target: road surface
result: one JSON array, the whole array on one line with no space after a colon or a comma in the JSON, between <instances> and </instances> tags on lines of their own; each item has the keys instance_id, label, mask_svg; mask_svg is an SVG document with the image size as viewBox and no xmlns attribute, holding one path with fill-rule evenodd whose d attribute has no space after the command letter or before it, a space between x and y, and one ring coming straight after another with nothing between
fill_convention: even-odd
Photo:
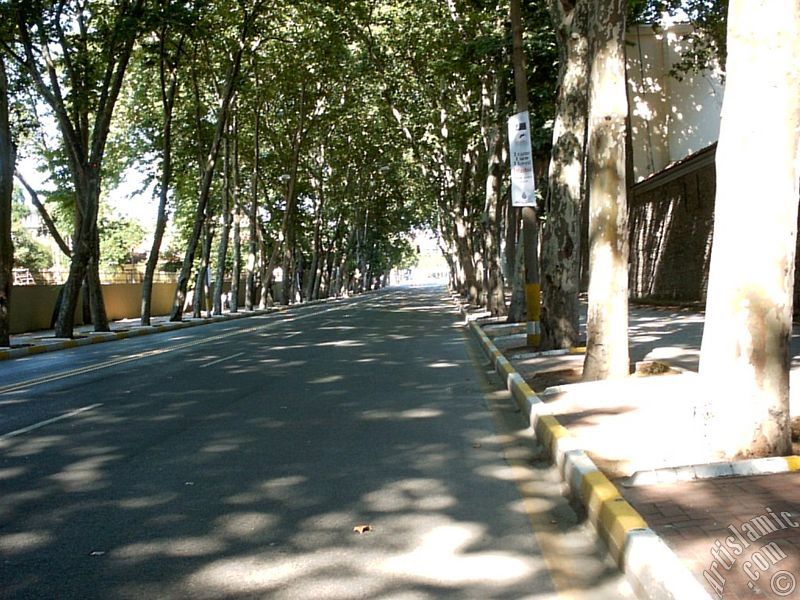
<instances>
[{"instance_id":1,"label":"road surface","mask_svg":"<svg viewBox=\"0 0 800 600\"><path fill-rule=\"evenodd\" d=\"M493 379L442 288L403 288L333 303L48 354L0 363L0 598L119 599L166 598L384 599L493 598L627 598L629 594L609 560L597 557L594 542L561 496L555 473L534 456L509 399Z\"/></svg>"}]
</instances>

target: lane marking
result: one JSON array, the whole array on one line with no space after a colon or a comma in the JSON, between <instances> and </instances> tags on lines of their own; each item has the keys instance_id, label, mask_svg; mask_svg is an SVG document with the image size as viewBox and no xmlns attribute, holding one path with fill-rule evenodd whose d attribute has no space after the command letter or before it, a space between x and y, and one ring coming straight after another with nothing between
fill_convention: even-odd
<instances>
[{"instance_id":1,"label":"lane marking","mask_svg":"<svg viewBox=\"0 0 800 600\"><path fill-rule=\"evenodd\" d=\"M32 425L0 435L0 441L30 432L56 422L64 420L93 409L102 406L102 403L97 403L92 405L80 408L50 419L36 423Z\"/></svg>"},{"instance_id":2,"label":"lane marking","mask_svg":"<svg viewBox=\"0 0 800 600\"><path fill-rule=\"evenodd\" d=\"M244 354L244 352L240 352L233 355L227 357L223 357L212 361L200 366L203 368L209 367L216 364L235 358Z\"/></svg>"},{"instance_id":3,"label":"lane marking","mask_svg":"<svg viewBox=\"0 0 800 600\"><path fill-rule=\"evenodd\" d=\"M140 359L152 357L225 339L235 336L263 330L279 325L286 324L350 307L354 304L350 303L344 305L334 306L321 311L312 311L295 316L284 316L284 312L278 314L284 318L272 319L267 323L223 333L185 342L166 348L159 348L86 366L36 378L27 381L0 387L0 395L24 390L35 386L97 371Z\"/></svg>"}]
</instances>

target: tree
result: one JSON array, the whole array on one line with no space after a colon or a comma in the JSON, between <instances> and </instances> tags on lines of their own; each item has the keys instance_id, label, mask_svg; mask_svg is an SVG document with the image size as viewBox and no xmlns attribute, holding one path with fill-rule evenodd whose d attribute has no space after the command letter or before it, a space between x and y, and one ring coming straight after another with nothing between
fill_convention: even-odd
<instances>
[{"instance_id":1,"label":"tree","mask_svg":"<svg viewBox=\"0 0 800 600\"><path fill-rule=\"evenodd\" d=\"M144 230L138 222L126 217L120 217L113 219L101 214L99 221L100 227L100 261L102 265L114 267L130 263L133 251L143 240L145 236Z\"/></svg>"},{"instance_id":2,"label":"tree","mask_svg":"<svg viewBox=\"0 0 800 600\"><path fill-rule=\"evenodd\" d=\"M791 451L789 419L789 337L791 333L796 231L800 175L800 5L796 2L731 0L728 24L727 84L716 160L717 174L713 246L711 255L706 318L701 351L700 374L715 385L712 422L717 448L729 456L778 455ZM752 106L759 106L759 118L753 118Z\"/></svg>"},{"instance_id":3,"label":"tree","mask_svg":"<svg viewBox=\"0 0 800 600\"><path fill-rule=\"evenodd\" d=\"M13 177L16 159L16 149L12 139L9 121L9 105L8 82L4 58L0 53L0 346L8 346L10 342L10 310L11 288L13 281L13 268L14 250L11 234L13 183Z\"/></svg>"},{"instance_id":4,"label":"tree","mask_svg":"<svg viewBox=\"0 0 800 600\"><path fill-rule=\"evenodd\" d=\"M203 162L201 181L194 216L193 226L178 279L175 296L170 316L170 321L181 321L183 313L183 309L198 242L207 219L206 210L216 170L218 156L230 108L239 78L242 60L249 43L255 21L259 15L262 2L257 0L249 9L245 9L236 37L235 48L226 68L224 81L220 90L220 99L214 127L214 136Z\"/></svg>"},{"instance_id":5,"label":"tree","mask_svg":"<svg viewBox=\"0 0 800 600\"><path fill-rule=\"evenodd\" d=\"M158 80L162 113L161 136L161 171L158 189L159 195L156 224L151 249L148 257L143 280L141 310L141 325L150 325L153 283L167 220L167 206L172 184L173 171L172 148L173 138L172 134L174 109L178 91L178 71L189 26L191 21L178 3L167 0L162 0L161 5L163 15L161 24L156 31L158 42ZM179 23L180 31L175 31L174 23Z\"/></svg>"},{"instance_id":6,"label":"tree","mask_svg":"<svg viewBox=\"0 0 800 600\"><path fill-rule=\"evenodd\" d=\"M52 255L46 246L32 236L25 226L25 220L30 216L31 212L25 204L21 194L15 193L12 200L11 234L13 245L13 268L24 268L35 272L50 268L53 263Z\"/></svg>"},{"instance_id":7,"label":"tree","mask_svg":"<svg viewBox=\"0 0 800 600\"><path fill-rule=\"evenodd\" d=\"M587 346L583 376L585 381L628 376L630 367L628 344L628 246L625 145L627 110L624 40L627 0L593 0L590 16L590 40L591 66L588 125L589 237L590 280L588 293Z\"/></svg>"},{"instance_id":8,"label":"tree","mask_svg":"<svg viewBox=\"0 0 800 600\"><path fill-rule=\"evenodd\" d=\"M42 99L49 105L60 129L76 199L76 223L69 277L64 287L63 298L56 323L56 336L72 337L75 307L82 282L87 279L94 326L97 331L109 330L99 280L99 238L97 223L105 151L113 113L121 88L134 43L138 35L144 0L127 0L111 5L95 4L90 11L84 3L68 1L25 3L17 1L12 3L18 38L16 45L4 44L4 50L29 76Z\"/></svg>"},{"instance_id":9,"label":"tree","mask_svg":"<svg viewBox=\"0 0 800 600\"><path fill-rule=\"evenodd\" d=\"M543 231L542 270L543 311L542 316L542 345L543 349L568 348L577 345L579 336L580 244L581 210L584 200L584 165L589 85L588 38L589 0L548 0L557 36L559 52L559 66L558 105L553 133L553 145L549 173L547 221Z\"/></svg>"},{"instance_id":10,"label":"tree","mask_svg":"<svg viewBox=\"0 0 800 600\"><path fill-rule=\"evenodd\" d=\"M541 296L538 248L538 216L536 208L527 206L521 209L522 225L522 239L525 269L525 295L527 319L527 345L535 347L539 347L541 340L540 324ZM528 95L524 53L522 44L523 38L520 0L511 0L511 21L513 37L513 62L514 68L517 112L528 112Z\"/></svg>"}]
</instances>

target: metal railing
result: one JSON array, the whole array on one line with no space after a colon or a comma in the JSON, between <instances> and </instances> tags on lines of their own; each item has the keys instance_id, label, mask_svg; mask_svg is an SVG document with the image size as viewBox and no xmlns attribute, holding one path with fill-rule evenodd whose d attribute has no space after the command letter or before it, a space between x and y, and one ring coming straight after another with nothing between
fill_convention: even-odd
<instances>
[{"instance_id":1,"label":"metal railing","mask_svg":"<svg viewBox=\"0 0 800 600\"><path fill-rule=\"evenodd\" d=\"M66 282L69 274L69 269L50 269L38 271L23 268L13 269L14 286L39 285L60 285ZM122 268L110 270L100 270L101 284L131 284L142 283L144 278L144 271L136 268ZM173 272L156 271L154 275L154 283L173 283L177 281L177 273Z\"/></svg>"}]
</instances>

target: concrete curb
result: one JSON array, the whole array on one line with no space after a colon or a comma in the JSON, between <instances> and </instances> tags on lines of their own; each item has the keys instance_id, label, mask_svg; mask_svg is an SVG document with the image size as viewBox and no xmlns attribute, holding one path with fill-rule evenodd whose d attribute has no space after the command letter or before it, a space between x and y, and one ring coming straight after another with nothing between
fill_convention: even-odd
<instances>
[{"instance_id":1,"label":"concrete curb","mask_svg":"<svg viewBox=\"0 0 800 600\"><path fill-rule=\"evenodd\" d=\"M492 342L477 323L465 316L485 353L528 420L535 437L550 454L570 492L586 509L589 520L630 582L638 597L653 600L673 600L687 598L694 600L711 600L711 596L639 514L622 496L617 488L597 467L588 455L579 447L576 439L552 415L540 414L545 405Z\"/></svg>"},{"instance_id":2,"label":"concrete curb","mask_svg":"<svg viewBox=\"0 0 800 600\"><path fill-rule=\"evenodd\" d=\"M633 487L663 483L669 483L726 477L764 475L800 471L800 456L788 456L751 459L729 462L724 462L640 471L625 479L621 482L624 487Z\"/></svg>"},{"instance_id":3,"label":"concrete curb","mask_svg":"<svg viewBox=\"0 0 800 600\"><path fill-rule=\"evenodd\" d=\"M245 312L225 313L209 317L193 318L185 321L161 323L156 325L146 326L133 325L128 329L122 331L100 332L88 332L85 337L74 339L60 339L51 342L29 345L24 347L0 349L0 361L18 358L118 340L171 331L213 323L283 312L295 307L305 307L334 302L340 298L329 298L285 306L279 306Z\"/></svg>"}]
</instances>

